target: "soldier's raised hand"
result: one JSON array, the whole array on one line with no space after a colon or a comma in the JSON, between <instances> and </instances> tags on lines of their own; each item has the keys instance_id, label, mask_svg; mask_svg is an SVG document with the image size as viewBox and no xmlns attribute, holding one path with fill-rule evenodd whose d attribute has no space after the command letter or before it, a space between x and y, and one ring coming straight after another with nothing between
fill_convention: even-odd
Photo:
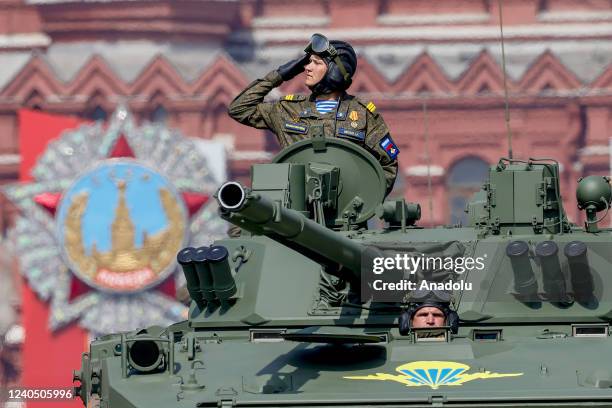
<instances>
[{"instance_id":1,"label":"soldier's raised hand","mask_svg":"<svg viewBox=\"0 0 612 408\"><path fill-rule=\"evenodd\" d=\"M310 54L305 54L298 58L292 60L280 66L277 70L284 82L285 81L290 80L305 70L304 66L309 62Z\"/></svg>"}]
</instances>

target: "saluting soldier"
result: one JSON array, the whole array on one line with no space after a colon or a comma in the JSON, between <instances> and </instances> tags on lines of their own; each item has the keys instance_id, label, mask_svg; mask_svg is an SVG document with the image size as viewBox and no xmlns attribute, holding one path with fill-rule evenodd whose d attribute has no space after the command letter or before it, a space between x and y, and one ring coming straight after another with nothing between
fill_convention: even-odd
<instances>
[{"instance_id":1,"label":"saluting soldier","mask_svg":"<svg viewBox=\"0 0 612 408\"><path fill-rule=\"evenodd\" d=\"M362 146L376 157L384 169L386 180L386 195L391 191L397 174L397 158L399 150L390 135L386 124L372 102L365 102L345 92L350 86L357 67L357 60L355 52L351 45L343 41L329 41L322 34L314 34L303 56L288 62L252 83L233 100L229 107L229 115L240 123L260 129L270 129L276 136L281 146L286 147L295 142L321 134L326 137L336 137L349 140ZM293 78L305 71L305 85L312 91L309 97L302 95L287 95L277 102L264 102L264 98L272 89Z\"/></svg>"}]
</instances>

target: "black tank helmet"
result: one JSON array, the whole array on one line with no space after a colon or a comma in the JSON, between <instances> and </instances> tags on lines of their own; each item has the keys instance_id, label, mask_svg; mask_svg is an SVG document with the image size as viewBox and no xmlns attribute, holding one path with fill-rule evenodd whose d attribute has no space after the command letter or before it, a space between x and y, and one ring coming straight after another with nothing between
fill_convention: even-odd
<instances>
[{"instance_id":1,"label":"black tank helmet","mask_svg":"<svg viewBox=\"0 0 612 408\"><path fill-rule=\"evenodd\" d=\"M310 54L314 54L320 56L326 63L328 68L326 73L322 80L316 84L309 88L315 95L326 94L338 90L343 91L349 88L352 82L352 77L356 71L357 65L357 56L352 46L347 42L335 40L330 41L324 36L320 34L315 34L311 37L311 41L305 51Z\"/></svg>"},{"instance_id":2,"label":"black tank helmet","mask_svg":"<svg viewBox=\"0 0 612 408\"><path fill-rule=\"evenodd\" d=\"M401 335L406 335L412 330L412 320L416 312L422 308L427 307L435 307L444 313L446 321L445 325L450 327L451 333L456 334L458 331L459 318L457 312L450 307L451 299L451 295L449 292L436 290L430 291L420 291L418 290L411 293L411 300L407 309L401 314L399 321L399 330Z\"/></svg>"}]
</instances>

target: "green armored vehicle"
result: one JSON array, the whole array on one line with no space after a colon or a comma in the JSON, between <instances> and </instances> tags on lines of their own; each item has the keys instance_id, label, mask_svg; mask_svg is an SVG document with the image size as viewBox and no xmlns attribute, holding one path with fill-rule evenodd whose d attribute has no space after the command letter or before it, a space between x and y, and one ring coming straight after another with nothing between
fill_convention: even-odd
<instances>
[{"instance_id":1,"label":"green armored vehicle","mask_svg":"<svg viewBox=\"0 0 612 408\"><path fill-rule=\"evenodd\" d=\"M234 181L223 184L217 194L221 216L241 229L241 236L215 242L212 247L186 248L178 254L192 300L188 320L165 328L155 327L98 338L83 356L81 369L75 372L77 392L86 405L97 399L101 407L124 408L132 407L403 406L612 406L612 340L609 336L609 324L612 319L612 235L600 226L612 199L608 178L589 176L577 184L578 204L586 213L585 229L569 223L562 208L558 165L554 161L533 159L524 161L504 159L490 169L488 181L468 206L469 226L426 228L417 227L421 207L401 200L384 202L384 173L375 158L355 144L338 139L316 138L294 144L280 153L271 164L254 165L250 190ZM412 293L447 293L450 311L442 325L412 326L409 312L416 301Z\"/></svg>"}]
</instances>

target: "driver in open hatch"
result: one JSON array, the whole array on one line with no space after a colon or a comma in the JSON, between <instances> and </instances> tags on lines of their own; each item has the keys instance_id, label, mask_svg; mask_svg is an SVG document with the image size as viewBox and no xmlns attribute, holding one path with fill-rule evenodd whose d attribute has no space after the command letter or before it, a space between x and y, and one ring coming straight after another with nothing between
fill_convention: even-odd
<instances>
[{"instance_id":1,"label":"driver in open hatch","mask_svg":"<svg viewBox=\"0 0 612 408\"><path fill-rule=\"evenodd\" d=\"M400 334L406 335L413 329L448 327L452 333L456 333L458 329L458 314L450 307L451 301L451 293L443 291L413 291L410 295L410 300L409 307L404 311L400 317Z\"/></svg>"}]
</instances>

